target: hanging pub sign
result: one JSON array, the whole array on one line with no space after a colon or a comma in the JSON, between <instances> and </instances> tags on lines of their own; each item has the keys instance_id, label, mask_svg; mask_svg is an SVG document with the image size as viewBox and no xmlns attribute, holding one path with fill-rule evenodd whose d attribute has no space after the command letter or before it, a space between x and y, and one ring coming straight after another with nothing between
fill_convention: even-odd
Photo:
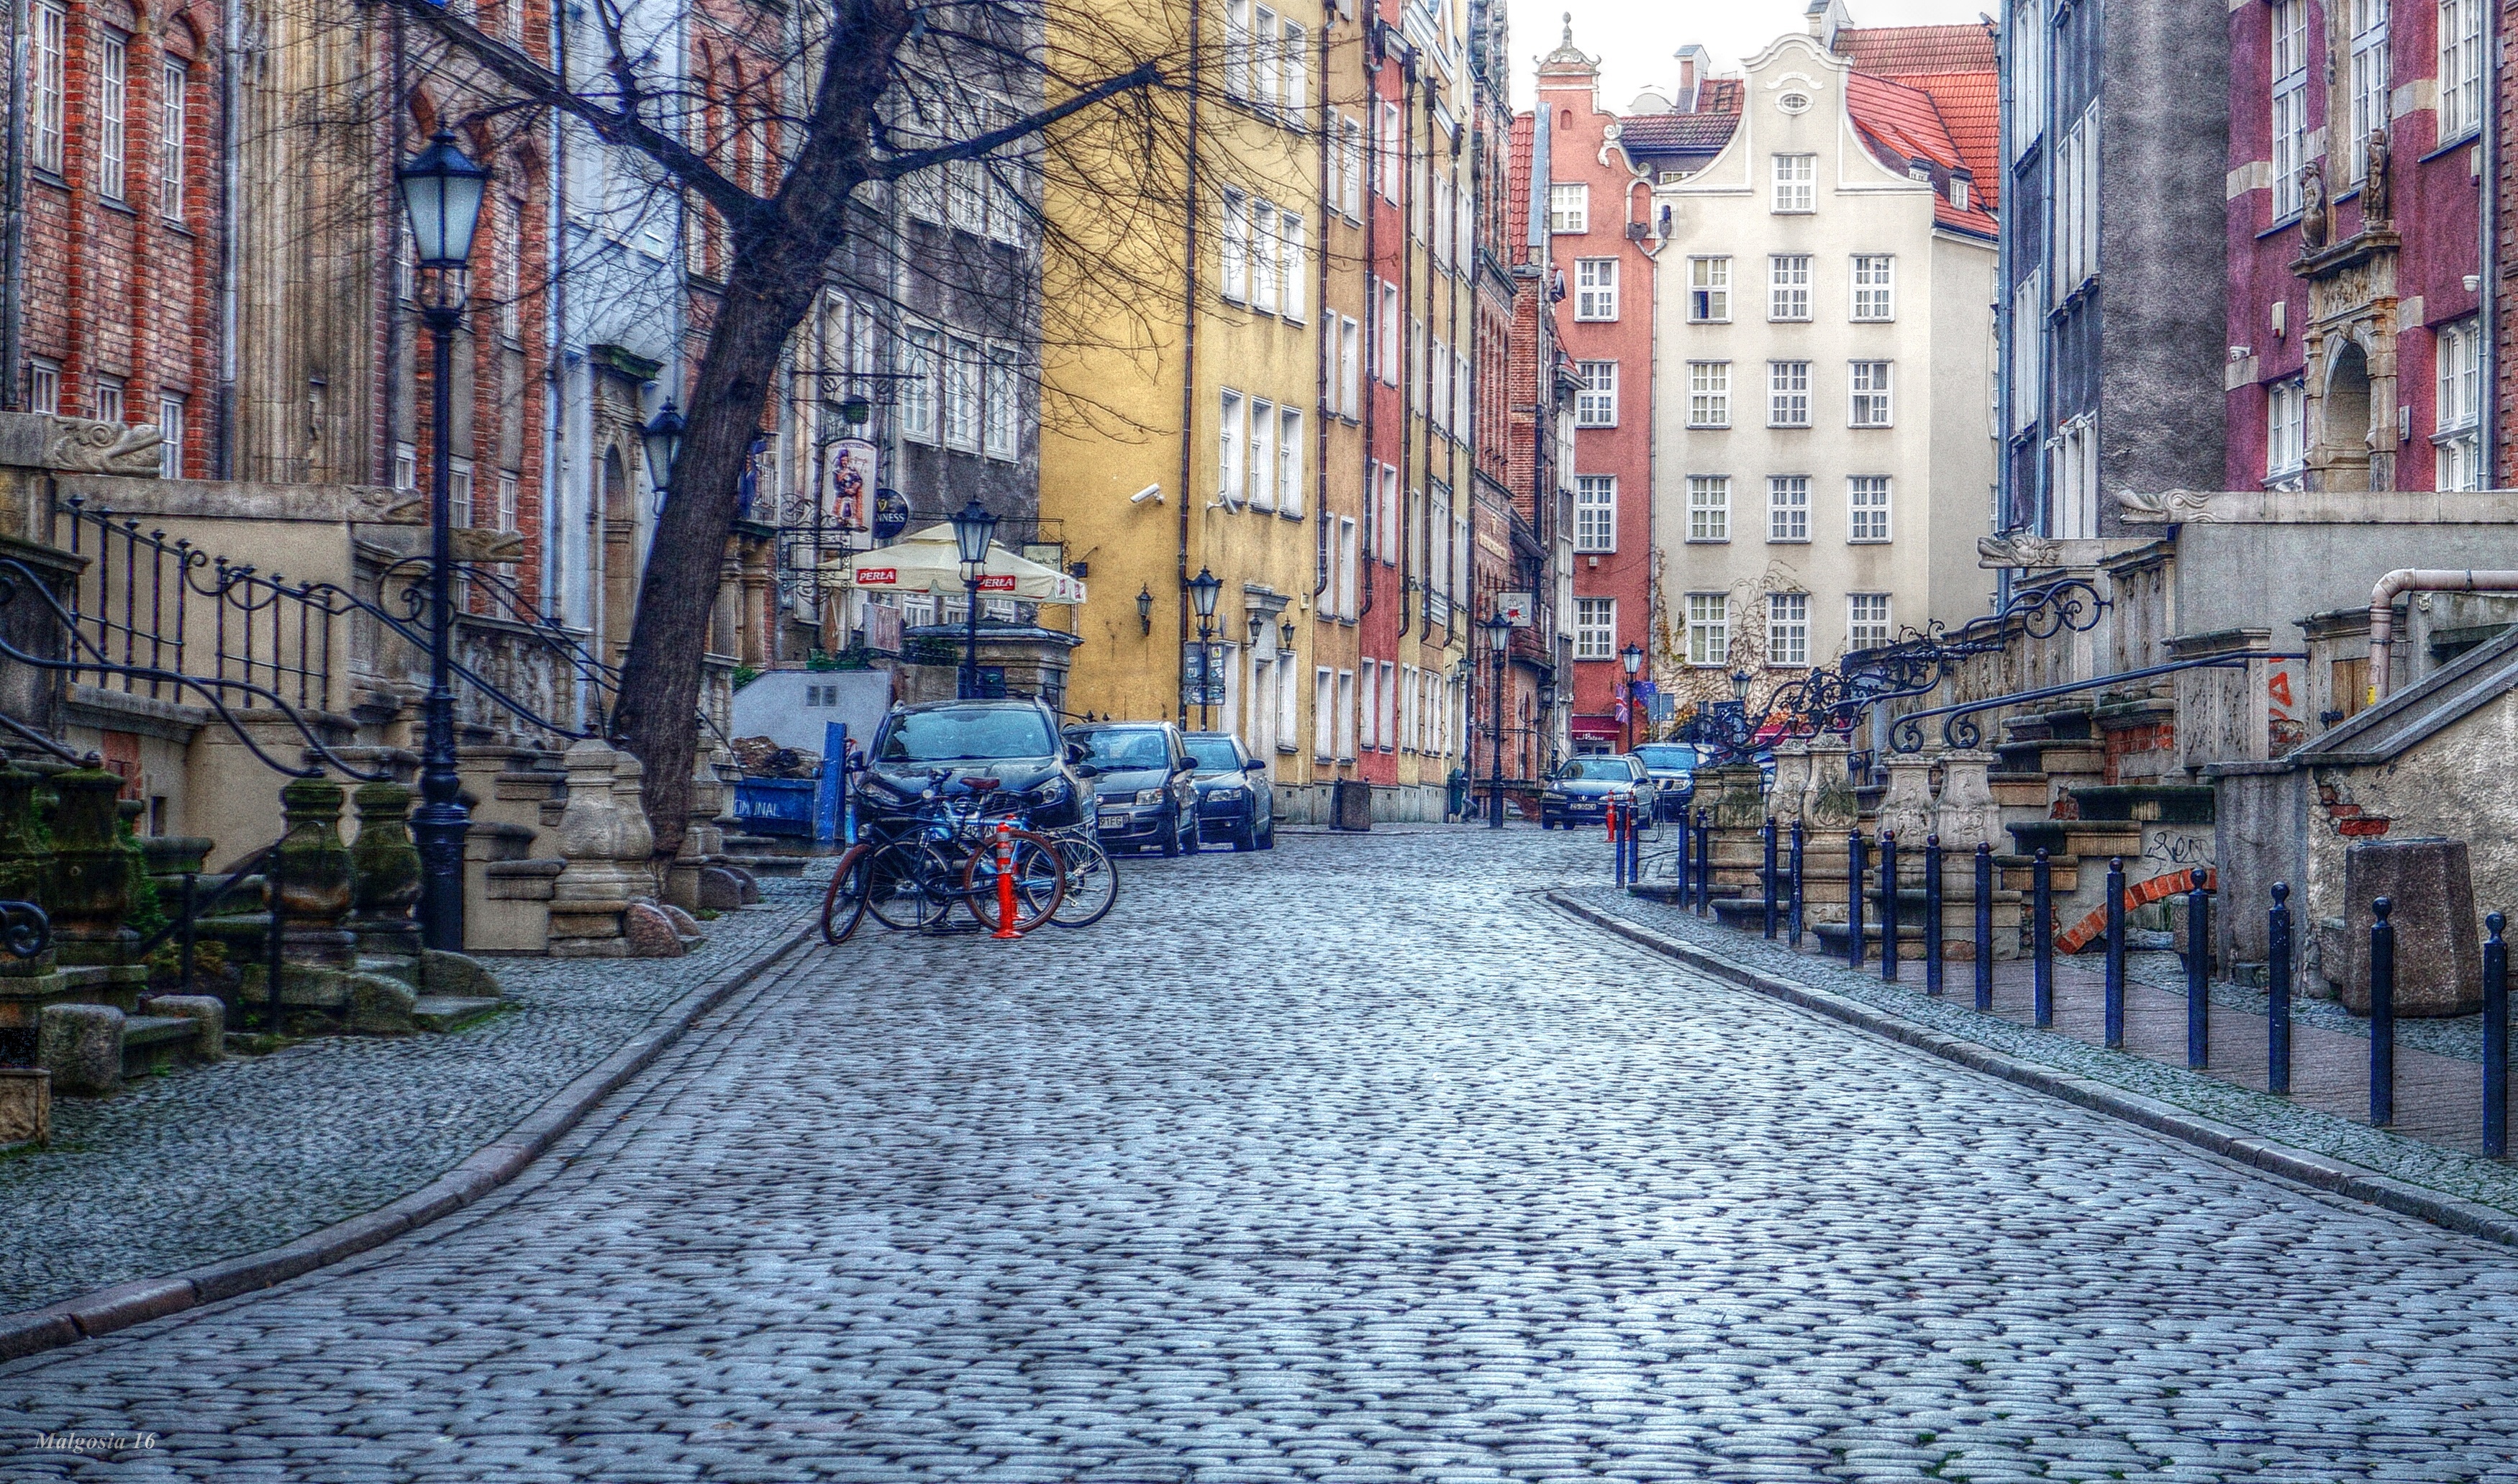
<instances>
[{"instance_id":1,"label":"hanging pub sign","mask_svg":"<svg viewBox=\"0 0 2518 1484\"><path fill-rule=\"evenodd\" d=\"M873 533L878 540L890 540L900 535L909 523L911 511L908 500L896 490L877 489L874 496Z\"/></svg>"},{"instance_id":2,"label":"hanging pub sign","mask_svg":"<svg viewBox=\"0 0 2518 1484\"><path fill-rule=\"evenodd\" d=\"M832 484L830 516L842 530L866 530L870 505L878 485L877 449L869 439L849 438L839 441L832 449Z\"/></svg>"}]
</instances>

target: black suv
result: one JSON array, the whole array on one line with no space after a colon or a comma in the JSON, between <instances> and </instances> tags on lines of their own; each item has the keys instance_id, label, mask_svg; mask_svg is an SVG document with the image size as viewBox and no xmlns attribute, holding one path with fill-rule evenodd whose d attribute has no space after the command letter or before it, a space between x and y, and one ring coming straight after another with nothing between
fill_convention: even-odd
<instances>
[{"instance_id":1,"label":"black suv","mask_svg":"<svg viewBox=\"0 0 2518 1484\"><path fill-rule=\"evenodd\" d=\"M1060 735L1057 717L1036 699L973 699L894 707L876 730L857 787L860 819L881 820L908 813L933 786L977 778L994 778L996 790L1019 795L1036 828L1060 828L1085 818L1090 793L1074 766L1079 756Z\"/></svg>"}]
</instances>

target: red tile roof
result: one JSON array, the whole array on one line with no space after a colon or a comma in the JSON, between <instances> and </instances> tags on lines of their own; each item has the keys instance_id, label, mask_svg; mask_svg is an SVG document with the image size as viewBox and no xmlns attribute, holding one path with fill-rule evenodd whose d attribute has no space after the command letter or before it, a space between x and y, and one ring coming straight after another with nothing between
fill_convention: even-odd
<instances>
[{"instance_id":1,"label":"red tile roof","mask_svg":"<svg viewBox=\"0 0 2518 1484\"><path fill-rule=\"evenodd\" d=\"M1878 159L1902 175L1916 159L1933 165L1936 185L1954 168L1975 169L1961 151L1937 105L1934 94L1905 81L1856 72L1848 78L1846 100L1855 126ZM1992 173L1975 178L1986 194L1971 189L1968 208L1953 206L1945 192L1935 196L1936 224L1991 238L1998 230L1991 210Z\"/></svg>"},{"instance_id":2,"label":"red tile roof","mask_svg":"<svg viewBox=\"0 0 2518 1484\"><path fill-rule=\"evenodd\" d=\"M1621 120L1621 140L1629 150L1645 153L1688 152L1693 153L1716 153L1727 143L1739 121L1737 113L1673 113L1631 115Z\"/></svg>"},{"instance_id":3,"label":"red tile roof","mask_svg":"<svg viewBox=\"0 0 2518 1484\"><path fill-rule=\"evenodd\" d=\"M1529 204L1535 138L1535 115L1528 110L1513 115L1510 128L1507 172L1507 211L1505 237L1508 260L1515 263L1530 262Z\"/></svg>"},{"instance_id":4,"label":"red tile roof","mask_svg":"<svg viewBox=\"0 0 2518 1484\"><path fill-rule=\"evenodd\" d=\"M1989 207L1996 203L2003 173L2000 165L1998 74L1990 71L1969 70L1956 72L1913 73L1896 76L1895 81L1929 94L1961 155L1975 178L1975 189L1984 196Z\"/></svg>"},{"instance_id":5,"label":"red tile roof","mask_svg":"<svg viewBox=\"0 0 2518 1484\"><path fill-rule=\"evenodd\" d=\"M1837 32L1834 51L1849 60L1858 71L1893 75L1970 71L1995 72L1999 65L1990 28L1978 22L1892 27L1844 27Z\"/></svg>"}]
</instances>

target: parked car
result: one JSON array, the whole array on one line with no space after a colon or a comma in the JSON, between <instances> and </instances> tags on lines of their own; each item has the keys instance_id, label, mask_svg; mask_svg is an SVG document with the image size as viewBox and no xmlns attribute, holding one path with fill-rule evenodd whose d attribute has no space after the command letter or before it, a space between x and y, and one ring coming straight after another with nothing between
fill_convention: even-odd
<instances>
[{"instance_id":1,"label":"parked car","mask_svg":"<svg viewBox=\"0 0 2518 1484\"><path fill-rule=\"evenodd\" d=\"M1632 752L1654 783L1656 818L1681 817L1693 799L1693 775L1703 762L1697 748L1687 743L1666 742L1637 745Z\"/></svg>"},{"instance_id":2,"label":"parked car","mask_svg":"<svg viewBox=\"0 0 2518 1484\"><path fill-rule=\"evenodd\" d=\"M1158 848L1167 857L1197 850L1199 842L1192 762L1181 729L1172 723L1128 721L1068 727L1065 737L1082 748L1081 766L1097 791L1100 840L1108 850Z\"/></svg>"},{"instance_id":3,"label":"parked car","mask_svg":"<svg viewBox=\"0 0 2518 1484\"><path fill-rule=\"evenodd\" d=\"M1251 756L1234 734L1219 732L1194 732L1186 735L1186 745L1195 765L1192 777L1196 794L1196 817L1200 841L1229 840L1237 851L1274 849L1273 793L1266 762Z\"/></svg>"},{"instance_id":4,"label":"parked car","mask_svg":"<svg viewBox=\"0 0 2518 1484\"><path fill-rule=\"evenodd\" d=\"M1631 755L1582 756L1566 762L1541 792L1541 828L1603 820L1611 800L1642 809L1648 821L1653 815L1654 786L1642 763Z\"/></svg>"},{"instance_id":5,"label":"parked car","mask_svg":"<svg viewBox=\"0 0 2518 1484\"><path fill-rule=\"evenodd\" d=\"M1036 699L977 700L974 699L896 706L880 721L855 787L860 823L906 814L935 788L976 778L995 778L997 790L1019 794L1037 827L1069 826L1082 818L1089 788L1074 765L1077 755L1060 736L1056 715Z\"/></svg>"}]
</instances>

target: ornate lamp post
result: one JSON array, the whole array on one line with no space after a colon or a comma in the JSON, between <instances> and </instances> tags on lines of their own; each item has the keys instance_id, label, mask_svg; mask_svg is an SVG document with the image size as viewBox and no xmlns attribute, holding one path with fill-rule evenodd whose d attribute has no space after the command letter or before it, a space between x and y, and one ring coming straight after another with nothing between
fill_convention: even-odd
<instances>
[{"instance_id":1,"label":"ornate lamp post","mask_svg":"<svg viewBox=\"0 0 2518 1484\"><path fill-rule=\"evenodd\" d=\"M1551 669L1544 673L1537 688L1539 743L1534 751L1534 764L1541 776L1552 774L1555 764L1554 742L1555 738L1554 718L1558 687Z\"/></svg>"},{"instance_id":2,"label":"ornate lamp post","mask_svg":"<svg viewBox=\"0 0 2518 1484\"><path fill-rule=\"evenodd\" d=\"M463 155L451 133L441 130L420 153L401 163L396 172L416 248L417 268L434 276L434 286L421 312L432 338L432 404L430 566L430 687L424 704L420 803L411 819L423 865L418 916L423 943L429 948L460 952L464 945L463 858L469 816L461 802L450 677L453 618L451 506L453 337L461 325L468 261L490 172Z\"/></svg>"},{"instance_id":3,"label":"ornate lamp post","mask_svg":"<svg viewBox=\"0 0 2518 1484\"><path fill-rule=\"evenodd\" d=\"M1213 618L1222 583L1202 564L1199 574L1188 583L1198 623L1198 690L1201 730L1207 729L1210 722L1208 699L1211 668L1211 657L1208 646L1214 633Z\"/></svg>"},{"instance_id":4,"label":"ornate lamp post","mask_svg":"<svg viewBox=\"0 0 2518 1484\"><path fill-rule=\"evenodd\" d=\"M1491 829L1501 829L1506 821L1503 784L1503 750L1506 677L1509 661L1508 651L1513 625L1508 616L1498 610L1484 624L1496 670L1493 704L1492 815L1489 824Z\"/></svg>"},{"instance_id":5,"label":"ornate lamp post","mask_svg":"<svg viewBox=\"0 0 2518 1484\"><path fill-rule=\"evenodd\" d=\"M1645 653L1638 644L1630 642L1620 652L1626 677L1625 686L1626 699L1625 751L1631 752L1633 744L1633 716L1636 704L1635 679L1640 671Z\"/></svg>"},{"instance_id":6,"label":"ornate lamp post","mask_svg":"<svg viewBox=\"0 0 2518 1484\"><path fill-rule=\"evenodd\" d=\"M975 698L979 692L977 649L979 584L997 518L974 498L951 520L968 597L966 661L957 696L962 699Z\"/></svg>"}]
</instances>

